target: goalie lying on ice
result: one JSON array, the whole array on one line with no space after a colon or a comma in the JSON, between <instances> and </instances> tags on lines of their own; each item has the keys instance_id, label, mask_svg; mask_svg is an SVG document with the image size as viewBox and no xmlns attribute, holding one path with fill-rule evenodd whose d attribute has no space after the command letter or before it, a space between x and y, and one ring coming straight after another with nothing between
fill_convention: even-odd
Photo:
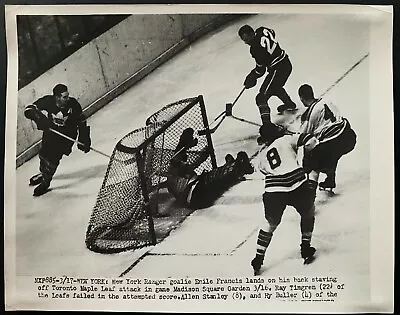
<instances>
[{"instance_id":1,"label":"goalie lying on ice","mask_svg":"<svg viewBox=\"0 0 400 315\"><path fill-rule=\"evenodd\" d=\"M238 152L236 159L230 154L225 155L225 164L209 171L204 171L198 176L194 171L193 166L187 162L187 151L192 147L197 146L197 139L193 137L194 132L192 128L188 128L183 131L176 149L174 157L171 159L169 169L167 180L167 187L169 192L180 202L193 209L205 208L212 205L214 201L218 198L228 189L241 180L245 174L252 174L254 169L246 152L242 151Z\"/></svg>"}]
</instances>

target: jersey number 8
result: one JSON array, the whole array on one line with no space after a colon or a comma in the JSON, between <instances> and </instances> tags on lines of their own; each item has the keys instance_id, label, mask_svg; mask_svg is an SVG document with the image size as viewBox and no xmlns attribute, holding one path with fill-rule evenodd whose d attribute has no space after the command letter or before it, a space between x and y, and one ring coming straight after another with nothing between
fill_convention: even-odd
<instances>
[{"instance_id":1,"label":"jersey number 8","mask_svg":"<svg viewBox=\"0 0 400 315\"><path fill-rule=\"evenodd\" d=\"M275 147L274 147L267 151L266 156L272 170L273 170L281 165L281 159L277 150Z\"/></svg>"},{"instance_id":2,"label":"jersey number 8","mask_svg":"<svg viewBox=\"0 0 400 315\"><path fill-rule=\"evenodd\" d=\"M273 35L269 30L265 29L263 31L264 36L262 38L261 36L260 45L265 48L269 54L272 54L274 51L277 44L274 39L275 39Z\"/></svg>"}]
</instances>

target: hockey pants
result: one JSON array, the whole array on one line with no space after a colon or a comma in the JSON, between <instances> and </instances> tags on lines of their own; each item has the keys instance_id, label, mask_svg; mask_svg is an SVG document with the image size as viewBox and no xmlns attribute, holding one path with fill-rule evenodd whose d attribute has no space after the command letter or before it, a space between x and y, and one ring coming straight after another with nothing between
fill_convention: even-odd
<instances>
[{"instance_id":1,"label":"hockey pants","mask_svg":"<svg viewBox=\"0 0 400 315\"><path fill-rule=\"evenodd\" d=\"M317 153L310 165L311 169L314 169L315 171L324 173L328 175L335 175L338 163L341 157L347 154L353 150L356 144L356 134L349 124L348 124L343 132L337 137L326 142L322 142L316 147Z\"/></svg>"},{"instance_id":2,"label":"hockey pants","mask_svg":"<svg viewBox=\"0 0 400 315\"><path fill-rule=\"evenodd\" d=\"M260 107L264 106L268 106L268 100L273 96L278 97L284 104L289 105L293 105L294 103L289 96L284 88L284 84L285 85L292 71L292 65L290 61L288 55L284 59L275 66L269 69L268 70L268 74L265 79L260 88L259 93L262 97L259 97L263 100L256 103ZM261 116L263 113L261 112L262 108L260 108ZM264 103L266 104L259 104Z\"/></svg>"},{"instance_id":3,"label":"hockey pants","mask_svg":"<svg viewBox=\"0 0 400 315\"><path fill-rule=\"evenodd\" d=\"M315 196L315 192L313 192L308 188L307 181L293 191L289 192L265 192L263 195L263 200L266 223L267 226L262 228L265 232L273 233L282 220L283 213L287 206L293 206L300 215L301 217L300 227L303 240L311 241L311 236L314 228L315 216L315 208L314 204Z\"/></svg>"},{"instance_id":4,"label":"hockey pants","mask_svg":"<svg viewBox=\"0 0 400 315\"><path fill-rule=\"evenodd\" d=\"M43 155L43 153L39 153L39 158L40 162L39 166L39 170L42 175L44 181L48 183L50 183L57 169L63 154L55 153L49 156Z\"/></svg>"}]
</instances>

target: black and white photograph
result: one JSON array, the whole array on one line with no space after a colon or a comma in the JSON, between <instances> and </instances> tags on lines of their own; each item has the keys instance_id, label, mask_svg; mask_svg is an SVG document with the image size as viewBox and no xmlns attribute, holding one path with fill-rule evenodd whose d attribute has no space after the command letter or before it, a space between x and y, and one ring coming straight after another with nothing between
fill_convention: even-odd
<instances>
[{"instance_id":1,"label":"black and white photograph","mask_svg":"<svg viewBox=\"0 0 400 315\"><path fill-rule=\"evenodd\" d=\"M392 48L393 6L353 5L113 5L5 5L5 15L8 67L7 77L5 179L5 294L7 310L78 310L166 312L394 312L394 181Z\"/></svg>"}]
</instances>

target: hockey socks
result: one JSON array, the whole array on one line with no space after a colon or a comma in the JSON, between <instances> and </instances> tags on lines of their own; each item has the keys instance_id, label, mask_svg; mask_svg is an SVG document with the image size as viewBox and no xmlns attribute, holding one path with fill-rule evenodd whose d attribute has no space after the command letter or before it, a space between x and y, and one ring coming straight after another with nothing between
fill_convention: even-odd
<instances>
[{"instance_id":1,"label":"hockey socks","mask_svg":"<svg viewBox=\"0 0 400 315\"><path fill-rule=\"evenodd\" d=\"M263 263L263 262L265 255L266 250L268 247L271 241L273 233L264 231L265 230L260 229L258 236L257 243L256 257L252 260L251 264L253 268L254 274L255 276L260 274L260 269Z\"/></svg>"},{"instance_id":2,"label":"hockey socks","mask_svg":"<svg viewBox=\"0 0 400 315\"><path fill-rule=\"evenodd\" d=\"M300 245L301 249L301 256L304 260L304 264L306 264L311 263L314 259L314 255L316 251L316 249L310 245L311 241L311 232L307 233L302 233L302 241Z\"/></svg>"},{"instance_id":3,"label":"hockey socks","mask_svg":"<svg viewBox=\"0 0 400 315\"><path fill-rule=\"evenodd\" d=\"M301 246L301 256L304 260L304 264L306 264L311 263L314 259L314 254L316 251L316 249L310 245L311 243L312 234L314 226L315 219L314 215L309 217L303 217L302 216L300 226L301 224L301 232L302 234L300 248Z\"/></svg>"}]
</instances>

